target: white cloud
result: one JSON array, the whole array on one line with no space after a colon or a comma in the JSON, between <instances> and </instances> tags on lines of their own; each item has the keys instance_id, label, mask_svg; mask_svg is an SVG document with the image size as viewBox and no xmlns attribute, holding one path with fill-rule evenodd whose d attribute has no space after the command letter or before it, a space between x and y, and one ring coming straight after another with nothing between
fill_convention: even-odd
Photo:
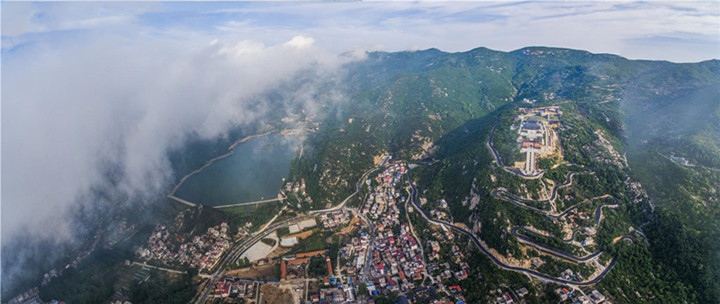
<instances>
[{"instance_id":1,"label":"white cloud","mask_svg":"<svg viewBox=\"0 0 720 304\"><path fill-rule=\"evenodd\" d=\"M282 45L289 47L291 47L297 49L302 49L310 47L314 44L315 40L314 39L310 37L300 36L295 36L289 41Z\"/></svg>"},{"instance_id":2,"label":"white cloud","mask_svg":"<svg viewBox=\"0 0 720 304\"><path fill-rule=\"evenodd\" d=\"M164 150L179 144L187 132L197 132L205 137L220 136L230 125L250 121L257 114L242 101L300 69L317 64L331 68L342 61L336 54L349 52L349 58L364 58L365 50L395 51L436 47L446 51L463 51L480 46L507 51L531 45L566 47L619 54L631 58L695 61L718 57L720 50L720 2L640 3L618 2L581 2L331 3L34 3L4 2L2 11L3 77L3 227L47 205L47 214L60 214L67 203L98 179L97 165L108 159L122 163L126 178L120 187L129 192L156 191L170 176Z\"/></svg>"},{"instance_id":3,"label":"white cloud","mask_svg":"<svg viewBox=\"0 0 720 304\"><path fill-rule=\"evenodd\" d=\"M92 186L105 181L100 175L107 164L118 164L123 174L117 189L132 196L157 194L172 176L166 150L180 146L188 133L194 132L205 138L223 136L230 126L247 124L271 109L250 102L252 96L310 66L330 71L346 60L364 59L366 50L396 51L434 47L447 51L465 51L479 46L508 51L531 45L565 47L617 54L631 58L697 61L720 57L720 2L538 2L368 3L364 2L256 3L123 3L109 2L30 3L2 2L2 153L2 239L25 227L41 227L45 233L69 234L63 222L69 206ZM311 111L319 111L312 98L316 88L309 84L294 94L299 106Z\"/></svg>"},{"instance_id":4,"label":"white cloud","mask_svg":"<svg viewBox=\"0 0 720 304\"><path fill-rule=\"evenodd\" d=\"M251 98L281 81L290 79L297 71L311 67L331 72L341 59L320 49L309 48L310 37L302 38L302 48L296 48L297 40L290 40L290 49L286 44L268 45L252 41L206 40L205 46L197 48L197 41L187 43L173 39L143 37L138 39L104 36L91 39L92 43L79 45L65 45L57 49L39 47L24 51L3 62L3 75L13 75L2 79L2 137L3 191L2 234L7 237L23 227L38 226L49 218L66 219L63 214L78 196L101 181L102 164L117 163L124 174L117 188L132 197L159 194L173 174L166 156L168 149L180 146L188 133L194 132L205 138L223 136L230 127L254 122L263 117L269 109L251 102ZM310 96L298 96L299 106L312 109L314 100Z\"/></svg>"},{"instance_id":5,"label":"white cloud","mask_svg":"<svg viewBox=\"0 0 720 304\"><path fill-rule=\"evenodd\" d=\"M33 3L25 2L18 2L13 4L3 3L3 11L1 23L2 23L2 36L15 36L30 32L42 31L43 27L32 21L38 12L38 10Z\"/></svg>"}]
</instances>

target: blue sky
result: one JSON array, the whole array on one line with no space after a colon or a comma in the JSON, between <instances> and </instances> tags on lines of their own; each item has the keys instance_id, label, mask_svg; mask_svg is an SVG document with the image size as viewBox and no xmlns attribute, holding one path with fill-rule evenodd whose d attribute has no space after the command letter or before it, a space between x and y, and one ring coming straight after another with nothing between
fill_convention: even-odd
<instances>
[{"instance_id":1,"label":"blue sky","mask_svg":"<svg viewBox=\"0 0 720 304\"><path fill-rule=\"evenodd\" d=\"M360 49L396 51L435 47L447 51L464 51L480 46L506 51L537 45L584 49L592 52L611 53L635 59L654 59L680 62L699 61L720 57L720 2L610 2L536 2L481 2L308 2L299 3L277 2L202 3L190 2L143 2L121 3L112 2L32 3L3 2L2 40L4 53L24 44L51 41L60 37L68 43L89 35L116 35L125 39L146 39L149 34L187 39L191 37L198 40L219 38L256 41L266 44L280 43L298 35L311 36L318 45L336 53Z\"/></svg>"}]
</instances>

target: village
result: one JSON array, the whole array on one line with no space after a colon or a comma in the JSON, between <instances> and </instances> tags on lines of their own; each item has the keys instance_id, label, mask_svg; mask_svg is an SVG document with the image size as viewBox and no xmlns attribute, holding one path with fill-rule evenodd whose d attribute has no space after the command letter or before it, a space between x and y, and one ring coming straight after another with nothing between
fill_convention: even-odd
<instances>
[{"instance_id":1,"label":"village","mask_svg":"<svg viewBox=\"0 0 720 304\"><path fill-rule=\"evenodd\" d=\"M186 242L175 233L171 235L164 225L157 225L155 229L148 240L147 247L138 249L137 253L140 258L149 261L154 261L171 266L181 266L195 268L201 271L212 268L219 260L223 254L231 245L231 238L228 234L228 224L223 221L220 225L208 228L207 232L201 235L196 235L190 240ZM174 245L179 243L179 247Z\"/></svg>"},{"instance_id":2,"label":"village","mask_svg":"<svg viewBox=\"0 0 720 304\"><path fill-rule=\"evenodd\" d=\"M242 278L236 275L248 273L241 270L226 272L225 276L213 286L210 297L225 301L247 303L266 303L265 299L285 296L294 303L375 303L375 298L397 296L400 303L466 303L461 288L456 283L468 277L468 264L462 251L454 242L454 235L451 231L438 227L428 240L419 239L408 221L404 205L409 199L406 175L408 168L405 163L395 163L385 167L375 177L364 181L369 190L358 206L323 214L291 225L278 238L280 243L263 257L247 255L251 269L266 267L279 267L279 275L276 280L268 277L260 278ZM327 250L293 253L293 248L309 236L324 231L340 231L344 240L334 256ZM304 182L289 183L287 189L301 197ZM258 242L255 246L269 248L269 245ZM446 295L438 299L437 295L441 290ZM447 261L442 259L445 255L453 257ZM455 282L450 287L445 282ZM165 234L159 233L159 240Z\"/></svg>"},{"instance_id":3,"label":"village","mask_svg":"<svg viewBox=\"0 0 720 304\"><path fill-rule=\"evenodd\" d=\"M467 303L462 288L458 283L468 278L470 266L463 251L457 243L455 234L443 226L433 226L432 233L419 238L407 215L416 212L413 207L405 204L410 198L406 176L408 168L405 163L391 163L375 176L364 181L369 190L358 206L350 207L327 213L290 225L288 231L278 238L280 243L263 257L250 261L251 269L271 268L278 269L278 277L244 277L239 275L250 273L239 270L225 272L225 276L213 286L210 297L230 303L271 303L270 299L295 303L376 303L376 300L397 297L397 303ZM330 250L323 250L293 253L293 249L309 235L325 231L342 234L344 240L335 254ZM608 303L603 295L596 290L580 292L560 288L556 292L563 303L586 304ZM526 287L507 288L492 291L493 303L502 304L522 303L529 292ZM443 200L431 202L424 198L419 198L422 204L434 218L452 221L447 202ZM560 275L570 280L579 280L578 275L569 270ZM302 191L301 182L289 190ZM258 241L258 246L270 247Z\"/></svg>"},{"instance_id":4,"label":"village","mask_svg":"<svg viewBox=\"0 0 720 304\"><path fill-rule=\"evenodd\" d=\"M262 238L246 249L210 288L209 301L216 303L272 303L276 301L295 303L383 303L383 299L396 298L398 303L467 303L460 282L468 278L470 265L452 230L442 225L435 225L421 233L415 230L409 216L419 214L409 203L411 191L407 176L409 168L406 162L394 162L388 155L377 168L381 170L363 181L365 191L359 203L290 223ZM238 228L237 234L231 236L227 222L223 222L188 240L183 240L162 225L157 226L148 240L147 246L136 251L140 258L170 266L192 267L204 272L213 269L235 241L252 236L250 223ZM546 155L556 153L558 136L551 129L560 124L556 117L562 113L558 106L536 109L521 109L518 141L528 157L522 168L523 174L537 174L536 154ZM563 303L607 303L604 296L596 290L578 293L561 288L555 291ZM520 286L515 288L505 288L492 291L493 303L505 304L523 303L529 289ZM419 203L433 219L453 223L447 200L433 201L420 197ZM297 205L297 210L311 201L305 192L305 179L295 182L287 182L282 188L297 201L285 201L286 205ZM577 220L587 221L591 218L586 212L574 211L568 217L568 226L578 226ZM319 250L301 251L313 237L321 242ZM583 246L593 245L593 228L588 226ZM581 276L568 269L560 275L568 280L580 280ZM564 200L570 200L573 196L565 195Z\"/></svg>"}]
</instances>

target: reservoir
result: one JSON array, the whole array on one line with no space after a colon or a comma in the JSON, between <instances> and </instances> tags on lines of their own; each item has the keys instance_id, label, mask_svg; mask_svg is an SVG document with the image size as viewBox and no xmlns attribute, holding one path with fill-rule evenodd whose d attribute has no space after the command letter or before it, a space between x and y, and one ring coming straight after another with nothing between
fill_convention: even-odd
<instances>
[{"instance_id":1,"label":"reservoir","mask_svg":"<svg viewBox=\"0 0 720 304\"><path fill-rule=\"evenodd\" d=\"M189 177L178 189L175 196L194 203L216 206L276 198L278 191L283 183L282 179L287 177L290 167L290 161L297 156L300 143L295 137L273 133L265 136L253 138L236 146L233 154L228 157L216 161L202 171Z\"/></svg>"}]
</instances>

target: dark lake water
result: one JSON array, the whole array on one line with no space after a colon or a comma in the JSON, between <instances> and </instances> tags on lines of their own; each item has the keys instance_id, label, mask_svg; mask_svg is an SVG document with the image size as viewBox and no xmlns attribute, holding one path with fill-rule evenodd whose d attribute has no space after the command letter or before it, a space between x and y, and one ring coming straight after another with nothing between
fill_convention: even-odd
<instances>
[{"instance_id":1,"label":"dark lake water","mask_svg":"<svg viewBox=\"0 0 720 304\"><path fill-rule=\"evenodd\" d=\"M236 146L233 155L215 162L201 172L194 175L187 179L174 195L194 203L200 203L211 206L223 205L253 201L264 199L276 198L278 191L283 183L282 179L286 177L289 172L291 158L297 157L299 142L292 137L274 133L266 136L254 138Z\"/></svg>"}]
</instances>

